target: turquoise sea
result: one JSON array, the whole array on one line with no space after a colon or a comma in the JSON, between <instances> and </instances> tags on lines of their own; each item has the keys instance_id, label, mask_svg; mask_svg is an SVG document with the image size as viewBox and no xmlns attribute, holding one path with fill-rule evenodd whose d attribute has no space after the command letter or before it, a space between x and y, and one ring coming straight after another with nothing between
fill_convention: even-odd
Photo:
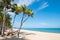
<instances>
[{"instance_id":1,"label":"turquoise sea","mask_svg":"<svg viewBox=\"0 0 60 40\"><path fill-rule=\"evenodd\" d=\"M60 33L60 28L22 28L25 30L29 30L36 31L45 32L56 33Z\"/></svg>"},{"instance_id":2,"label":"turquoise sea","mask_svg":"<svg viewBox=\"0 0 60 40\"><path fill-rule=\"evenodd\" d=\"M30 30L34 31L45 32L56 33L60 33L60 28L21 28L24 30ZM16 27L15 29L17 29Z\"/></svg>"}]
</instances>

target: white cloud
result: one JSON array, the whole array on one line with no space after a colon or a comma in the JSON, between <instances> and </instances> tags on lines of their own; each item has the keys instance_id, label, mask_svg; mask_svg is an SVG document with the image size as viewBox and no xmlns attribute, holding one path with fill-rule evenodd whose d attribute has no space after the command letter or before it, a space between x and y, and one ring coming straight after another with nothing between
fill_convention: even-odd
<instances>
[{"instance_id":1,"label":"white cloud","mask_svg":"<svg viewBox=\"0 0 60 40\"><path fill-rule=\"evenodd\" d=\"M40 1L38 0L19 0L18 5L24 5L24 3L27 7L28 6L35 2L36 1Z\"/></svg>"},{"instance_id":2,"label":"white cloud","mask_svg":"<svg viewBox=\"0 0 60 40\"><path fill-rule=\"evenodd\" d=\"M43 5L38 8L40 10L45 8L48 7L48 2L45 2L42 4Z\"/></svg>"}]
</instances>

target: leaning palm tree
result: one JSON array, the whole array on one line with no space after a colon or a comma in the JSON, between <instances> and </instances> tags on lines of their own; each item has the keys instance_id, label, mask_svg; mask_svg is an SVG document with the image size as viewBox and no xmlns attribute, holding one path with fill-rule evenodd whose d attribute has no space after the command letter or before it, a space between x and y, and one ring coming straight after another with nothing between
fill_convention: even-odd
<instances>
[{"instance_id":1,"label":"leaning palm tree","mask_svg":"<svg viewBox=\"0 0 60 40\"><path fill-rule=\"evenodd\" d=\"M25 5L23 6L22 7L22 15L23 13L22 17L20 26L18 34L18 38L19 36L19 34L24 22L28 21L27 20L30 16L33 17L33 13L31 9L27 9ZM27 17L25 20L26 15Z\"/></svg>"},{"instance_id":2,"label":"leaning palm tree","mask_svg":"<svg viewBox=\"0 0 60 40\"><path fill-rule=\"evenodd\" d=\"M0 0L0 8L1 8L0 12L4 10L3 22L2 33L1 32L2 36L4 35L4 31L5 21L5 16L7 12L7 9L9 9L11 4L11 1L14 1L12 0Z\"/></svg>"},{"instance_id":3,"label":"leaning palm tree","mask_svg":"<svg viewBox=\"0 0 60 40\"><path fill-rule=\"evenodd\" d=\"M16 16L22 12L22 6L18 6L17 4L13 4L12 7L12 12L15 12L15 15L13 21L13 27L14 25L14 24Z\"/></svg>"}]
</instances>

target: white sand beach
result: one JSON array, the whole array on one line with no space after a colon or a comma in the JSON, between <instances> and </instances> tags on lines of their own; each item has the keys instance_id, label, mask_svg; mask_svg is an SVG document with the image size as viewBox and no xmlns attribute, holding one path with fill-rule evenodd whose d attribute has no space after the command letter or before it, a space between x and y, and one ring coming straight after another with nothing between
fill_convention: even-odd
<instances>
[{"instance_id":1,"label":"white sand beach","mask_svg":"<svg viewBox=\"0 0 60 40\"><path fill-rule=\"evenodd\" d=\"M60 40L60 34L56 33L52 33L42 32L33 31L27 30L21 30L20 38L22 35L22 37L24 39L20 39L22 38L19 39L20 40ZM6 40L19 40L17 39L19 38L11 38L13 39L9 38L11 39L3 39ZM1 36L0 38L1 40ZM16 31L16 30L15 29L15 31Z\"/></svg>"},{"instance_id":2,"label":"white sand beach","mask_svg":"<svg viewBox=\"0 0 60 40\"><path fill-rule=\"evenodd\" d=\"M55 33L51 33L41 32L33 31L25 30L20 31L23 32L25 34L25 38L29 40L60 40L60 34Z\"/></svg>"}]
</instances>

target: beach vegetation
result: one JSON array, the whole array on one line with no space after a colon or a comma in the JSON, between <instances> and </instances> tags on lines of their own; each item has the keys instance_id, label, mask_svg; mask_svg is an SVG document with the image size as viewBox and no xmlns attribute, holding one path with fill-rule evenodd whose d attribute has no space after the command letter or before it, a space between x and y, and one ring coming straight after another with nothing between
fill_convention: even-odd
<instances>
[{"instance_id":1,"label":"beach vegetation","mask_svg":"<svg viewBox=\"0 0 60 40\"><path fill-rule=\"evenodd\" d=\"M27 21L29 17L32 17L33 19L33 14L34 14L32 10L29 8L28 9L26 5L22 5L18 6L18 5L14 3L13 4L14 0L0 0L0 14L2 18L1 17L0 23L2 24L2 28L1 35L4 36L4 32L5 26L11 27L12 29L12 26L14 26L14 22L15 22L16 15L22 14L22 15L21 19L22 17L20 24L20 25L18 32L19 30L18 34L18 38L19 36L20 30L21 30L24 23L25 22ZM11 26L11 22L9 21L11 21L10 14L9 16L8 12L14 12L15 14L13 21L13 25ZM10 9L11 9L11 10L10 11Z\"/></svg>"}]
</instances>

